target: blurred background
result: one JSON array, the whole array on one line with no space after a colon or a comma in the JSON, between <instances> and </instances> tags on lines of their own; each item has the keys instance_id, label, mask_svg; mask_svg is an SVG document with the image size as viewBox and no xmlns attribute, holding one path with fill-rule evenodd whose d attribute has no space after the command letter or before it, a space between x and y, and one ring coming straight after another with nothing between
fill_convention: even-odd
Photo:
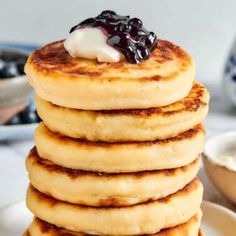
<instances>
[{"instance_id":1,"label":"blurred background","mask_svg":"<svg viewBox=\"0 0 236 236\"><path fill-rule=\"evenodd\" d=\"M146 1L140 0L72 0L68 1L62 0L42 0L38 1L32 0L23 0L19 1L15 0L0 0L1 5L0 24L0 41L35 44L43 44L66 37L71 27L87 17L97 15L102 9L112 9L121 14L140 17L148 29L153 30L160 38L172 40L186 49L195 59L198 65L197 76L203 80L210 80L215 81L220 79L224 62L231 46L236 32L236 17L235 13L236 5L236 0L180 0L176 1L170 0L150 0Z\"/></svg>"},{"instance_id":2,"label":"blurred background","mask_svg":"<svg viewBox=\"0 0 236 236\"><path fill-rule=\"evenodd\" d=\"M234 104L236 104L236 45L234 41L236 34L236 0L230 0L153 0L73 0L42 0L38 1L32 0L0 0L0 57L9 62L10 72L21 79L14 83L12 78L0 79L0 120L5 120L0 128L0 208L5 205L24 198L26 186L28 182L24 165L24 161L28 151L33 145L32 134L38 119L32 100L33 96L22 73L22 64L31 50L50 42L67 37L71 27L88 17L95 16L105 9L114 10L120 14L135 16L142 19L147 29L155 32L159 38L172 41L180 45L189 52L196 61L197 65L197 78L207 86L211 94L210 112L206 124L208 135L229 130L236 130L236 110ZM201 174L208 193L204 198L217 202L221 197L211 184L207 180L203 172ZM6 114L10 112L6 102L13 101L11 105L16 117L6 118ZM16 55L13 49L21 50ZM18 96L25 99L15 101Z\"/></svg>"}]
</instances>

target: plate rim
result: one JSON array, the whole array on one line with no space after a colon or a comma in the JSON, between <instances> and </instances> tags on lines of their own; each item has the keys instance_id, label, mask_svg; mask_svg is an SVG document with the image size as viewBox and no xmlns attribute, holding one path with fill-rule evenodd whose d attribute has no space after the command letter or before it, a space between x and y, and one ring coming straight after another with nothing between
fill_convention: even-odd
<instances>
[{"instance_id":1,"label":"plate rim","mask_svg":"<svg viewBox=\"0 0 236 236\"><path fill-rule=\"evenodd\" d=\"M39 123L35 123L31 124L27 124L11 125L7 125L9 126L4 125L0 126L0 142L23 141L28 140L33 138L35 129L36 129Z\"/></svg>"},{"instance_id":2,"label":"plate rim","mask_svg":"<svg viewBox=\"0 0 236 236\"><path fill-rule=\"evenodd\" d=\"M9 125L2 125L0 126L0 130L3 129L12 129L19 128L17 129L21 128L25 128L32 127L39 125L40 122L37 123L25 124Z\"/></svg>"},{"instance_id":3,"label":"plate rim","mask_svg":"<svg viewBox=\"0 0 236 236\"><path fill-rule=\"evenodd\" d=\"M9 203L1 207L0 208L0 216L1 214L1 213L9 208L14 206L19 205L25 202L24 200L20 200L12 203Z\"/></svg>"},{"instance_id":4,"label":"plate rim","mask_svg":"<svg viewBox=\"0 0 236 236\"><path fill-rule=\"evenodd\" d=\"M236 213L232 210L222 205L218 204L214 202L204 200L201 205L201 208L205 206L208 207L209 207L215 210L216 209L221 212L223 212L223 213L228 215L234 219L236 220Z\"/></svg>"},{"instance_id":5,"label":"plate rim","mask_svg":"<svg viewBox=\"0 0 236 236\"><path fill-rule=\"evenodd\" d=\"M226 207L223 206L219 204L204 200L201 205L201 208L210 208L217 211L221 214L225 215L231 218L231 219L236 221L236 213L235 213L231 210ZM17 205L22 205L26 206L26 202L25 200L21 200L13 203L8 204L0 208L0 218L4 216L4 213L6 213L6 211L12 207L17 207ZM207 221L204 222L207 226ZM30 211L29 210L29 214L32 214ZM204 225L201 225L201 229L202 227ZM0 234L1 232L1 227L0 229ZM33 214L32 216L33 219ZM203 223L203 219L202 222Z\"/></svg>"}]
</instances>

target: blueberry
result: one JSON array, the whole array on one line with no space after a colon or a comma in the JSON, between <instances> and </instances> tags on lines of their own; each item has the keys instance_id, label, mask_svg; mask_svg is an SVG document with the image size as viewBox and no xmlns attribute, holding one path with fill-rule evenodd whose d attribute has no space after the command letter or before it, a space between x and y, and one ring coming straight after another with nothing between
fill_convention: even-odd
<instances>
[{"instance_id":1,"label":"blueberry","mask_svg":"<svg viewBox=\"0 0 236 236\"><path fill-rule=\"evenodd\" d=\"M16 64L12 62L8 62L10 63L6 63L4 67L3 67L1 71L0 69L0 77L3 78L11 78L19 76L21 74L18 71Z\"/></svg>"},{"instance_id":2,"label":"blueberry","mask_svg":"<svg viewBox=\"0 0 236 236\"><path fill-rule=\"evenodd\" d=\"M114 46L121 47L121 48L128 45L128 38L130 37L129 34L123 33L118 34L113 36L112 34L109 38L108 36L108 41L107 41L110 45Z\"/></svg>"},{"instance_id":3,"label":"blueberry","mask_svg":"<svg viewBox=\"0 0 236 236\"><path fill-rule=\"evenodd\" d=\"M236 74L233 74L232 77L231 77L234 82L236 82Z\"/></svg>"},{"instance_id":4,"label":"blueberry","mask_svg":"<svg viewBox=\"0 0 236 236\"><path fill-rule=\"evenodd\" d=\"M147 47L143 45L138 45L137 48L137 52L140 58L143 59L148 59L150 57L150 53Z\"/></svg>"},{"instance_id":5,"label":"blueberry","mask_svg":"<svg viewBox=\"0 0 236 236\"><path fill-rule=\"evenodd\" d=\"M127 50L131 56L132 52L133 54L135 50L134 48L134 45L133 44L129 44L127 48Z\"/></svg>"},{"instance_id":6,"label":"blueberry","mask_svg":"<svg viewBox=\"0 0 236 236\"><path fill-rule=\"evenodd\" d=\"M24 111L21 112L27 113L35 111L35 104L31 101L30 101L26 108L25 107Z\"/></svg>"},{"instance_id":7,"label":"blueberry","mask_svg":"<svg viewBox=\"0 0 236 236\"><path fill-rule=\"evenodd\" d=\"M113 18L118 22L128 23L129 17L130 16L128 16L114 15Z\"/></svg>"},{"instance_id":8,"label":"blueberry","mask_svg":"<svg viewBox=\"0 0 236 236\"><path fill-rule=\"evenodd\" d=\"M233 55L231 55L229 61L230 59L230 62L234 65L236 65L236 57Z\"/></svg>"},{"instance_id":9,"label":"blueberry","mask_svg":"<svg viewBox=\"0 0 236 236\"><path fill-rule=\"evenodd\" d=\"M138 37L146 36L145 37L147 36L147 32L143 30L138 30L136 33Z\"/></svg>"},{"instance_id":10,"label":"blueberry","mask_svg":"<svg viewBox=\"0 0 236 236\"><path fill-rule=\"evenodd\" d=\"M129 32L131 30L131 26L128 24L123 23L119 23L117 28L119 28L117 29L121 32Z\"/></svg>"},{"instance_id":11,"label":"blueberry","mask_svg":"<svg viewBox=\"0 0 236 236\"><path fill-rule=\"evenodd\" d=\"M6 125L17 125L21 124L21 121L19 116L17 115L15 116L6 123Z\"/></svg>"},{"instance_id":12,"label":"blueberry","mask_svg":"<svg viewBox=\"0 0 236 236\"><path fill-rule=\"evenodd\" d=\"M24 71L24 67L26 62L24 61L26 60L18 60L16 63L17 69L20 75L21 73L21 75L25 74Z\"/></svg>"},{"instance_id":13,"label":"blueberry","mask_svg":"<svg viewBox=\"0 0 236 236\"><path fill-rule=\"evenodd\" d=\"M37 119L36 123L37 121L37 123L42 121L37 112L37 110L33 111L35 112Z\"/></svg>"},{"instance_id":14,"label":"blueberry","mask_svg":"<svg viewBox=\"0 0 236 236\"><path fill-rule=\"evenodd\" d=\"M137 53L135 53L134 47L132 50L127 50L125 55L127 59L130 63L135 63L137 64L141 62L141 59Z\"/></svg>"},{"instance_id":15,"label":"blueberry","mask_svg":"<svg viewBox=\"0 0 236 236\"><path fill-rule=\"evenodd\" d=\"M133 50L128 50L127 48L127 52L126 50L125 55L127 59L130 63L136 63L136 60L134 56Z\"/></svg>"},{"instance_id":16,"label":"blueberry","mask_svg":"<svg viewBox=\"0 0 236 236\"><path fill-rule=\"evenodd\" d=\"M40 121L40 119L38 115L36 109L35 111L35 107L34 103L30 102L30 103L23 111L19 113L19 118L20 116L21 123L25 124L36 123Z\"/></svg>"},{"instance_id":17,"label":"blueberry","mask_svg":"<svg viewBox=\"0 0 236 236\"><path fill-rule=\"evenodd\" d=\"M105 17L109 16L107 17L109 17L117 14L116 13L116 12L109 10L104 10L106 11L102 11L102 14L101 12L100 16Z\"/></svg>"},{"instance_id":18,"label":"blueberry","mask_svg":"<svg viewBox=\"0 0 236 236\"><path fill-rule=\"evenodd\" d=\"M1 59L0 60L0 70L2 70L5 65L5 61Z\"/></svg>"},{"instance_id":19,"label":"blueberry","mask_svg":"<svg viewBox=\"0 0 236 236\"><path fill-rule=\"evenodd\" d=\"M21 123L25 124L29 124L36 123L40 121L40 118L38 116L36 111L28 111L27 109L25 110L20 113L19 114L19 118L20 116Z\"/></svg>"},{"instance_id":20,"label":"blueberry","mask_svg":"<svg viewBox=\"0 0 236 236\"><path fill-rule=\"evenodd\" d=\"M152 32L151 31L145 41L145 45L146 44L148 48L151 48L155 43L157 39L156 35Z\"/></svg>"},{"instance_id":21,"label":"blueberry","mask_svg":"<svg viewBox=\"0 0 236 236\"><path fill-rule=\"evenodd\" d=\"M143 24L142 25L142 21L140 19L136 18L131 18L128 23L132 26L138 29L141 29Z\"/></svg>"},{"instance_id":22,"label":"blueberry","mask_svg":"<svg viewBox=\"0 0 236 236\"><path fill-rule=\"evenodd\" d=\"M35 111L36 110L36 106L33 100L30 100L30 101L27 107L25 108L29 111Z\"/></svg>"},{"instance_id":23,"label":"blueberry","mask_svg":"<svg viewBox=\"0 0 236 236\"><path fill-rule=\"evenodd\" d=\"M125 55L127 59L130 63L136 63L136 64L140 62L141 60L140 54L136 53L137 51L136 47L134 43L131 44L130 43L126 50Z\"/></svg>"},{"instance_id":24,"label":"blueberry","mask_svg":"<svg viewBox=\"0 0 236 236\"><path fill-rule=\"evenodd\" d=\"M114 11L106 10L108 11L103 11L101 14L96 17L96 21L102 20L103 23L104 21L109 24L107 26L110 24L111 25L116 25L117 23L127 21L129 18L129 16L125 16L117 15Z\"/></svg>"}]
</instances>

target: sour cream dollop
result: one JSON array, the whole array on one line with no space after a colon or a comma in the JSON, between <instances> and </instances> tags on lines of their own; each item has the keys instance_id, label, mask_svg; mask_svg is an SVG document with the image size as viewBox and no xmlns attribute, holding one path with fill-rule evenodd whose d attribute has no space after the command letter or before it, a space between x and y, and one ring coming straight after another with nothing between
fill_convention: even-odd
<instances>
[{"instance_id":1,"label":"sour cream dollop","mask_svg":"<svg viewBox=\"0 0 236 236\"><path fill-rule=\"evenodd\" d=\"M83 28L77 29L70 34L67 38L64 43L65 48L72 57L79 57L89 59L96 59L100 62L105 62L112 63L119 62L123 56L119 51L107 44L107 36L103 33L101 29L94 27L90 27L86 28Z\"/></svg>"},{"instance_id":2,"label":"sour cream dollop","mask_svg":"<svg viewBox=\"0 0 236 236\"><path fill-rule=\"evenodd\" d=\"M234 153L231 152L227 153L227 152L225 153L220 155L216 158L211 158L213 162L214 161L217 164L225 167L233 171L236 171L236 152Z\"/></svg>"}]
</instances>

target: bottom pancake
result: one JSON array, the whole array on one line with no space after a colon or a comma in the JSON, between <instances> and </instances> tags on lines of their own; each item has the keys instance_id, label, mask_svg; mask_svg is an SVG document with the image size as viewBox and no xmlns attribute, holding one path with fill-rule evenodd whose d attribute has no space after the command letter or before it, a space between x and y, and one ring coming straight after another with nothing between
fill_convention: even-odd
<instances>
[{"instance_id":1,"label":"bottom pancake","mask_svg":"<svg viewBox=\"0 0 236 236\"><path fill-rule=\"evenodd\" d=\"M132 206L120 207L88 207L79 205L71 204L54 199L43 194L30 186L27 193L27 207L39 218L50 223L69 230L96 235L129 235L152 234L158 232L162 229L176 226L189 220L192 216L196 214L200 208L203 192L203 188L201 183L196 177L192 182L176 193L162 199Z\"/></svg>"},{"instance_id":2,"label":"bottom pancake","mask_svg":"<svg viewBox=\"0 0 236 236\"><path fill-rule=\"evenodd\" d=\"M202 230L200 228L198 236L206 236Z\"/></svg>"},{"instance_id":3,"label":"bottom pancake","mask_svg":"<svg viewBox=\"0 0 236 236\"><path fill-rule=\"evenodd\" d=\"M37 218L35 218L31 224L29 228L28 235L33 236L82 236L86 236L86 234L80 233L73 231L66 230L64 229L48 223ZM191 219L184 223L171 228L161 230L160 232L152 234L152 236L198 236L199 234L199 228L201 220L202 214L202 213L199 209L199 212L191 218Z\"/></svg>"},{"instance_id":4,"label":"bottom pancake","mask_svg":"<svg viewBox=\"0 0 236 236\"><path fill-rule=\"evenodd\" d=\"M184 232L181 234L177 233L176 235L174 232L173 236L189 236L191 235L187 235L186 232ZM201 229L198 231L198 232L197 236L205 236L205 235ZM30 232L28 230L22 235L25 236L31 236ZM158 233L158 235L161 236L172 236L170 235L165 233L164 235L162 234L159 235ZM42 236L46 236L46 234L42 234ZM65 236L71 236L67 234L68 235L62 235ZM157 234L151 234L153 235L157 235Z\"/></svg>"},{"instance_id":5,"label":"bottom pancake","mask_svg":"<svg viewBox=\"0 0 236 236\"><path fill-rule=\"evenodd\" d=\"M166 233L164 229L163 232L160 232L156 234L151 235L153 236L156 235L156 236L160 235L158 236L173 236L171 235L176 236L189 236L191 235L187 233L189 232L184 231L186 232L180 232L182 233L178 232L179 233L173 232L173 234ZM195 235L199 236L205 236L205 235L201 229L200 231L199 229L198 234ZM34 236L32 235L31 235L29 231L28 230L22 235L25 236ZM39 235L43 236L47 236L47 232L43 232L44 233ZM68 233L66 236L70 236L72 235L68 235ZM166 229L168 230L172 229L171 227L170 229ZM160 233L165 233L163 234L158 234ZM75 236L77 235L73 235L71 236ZM54 236L53 233L52 236ZM56 234L57 236L59 235L57 234ZM62 235L64 236L66 235Z\"/></svg>"}]
</instances>

